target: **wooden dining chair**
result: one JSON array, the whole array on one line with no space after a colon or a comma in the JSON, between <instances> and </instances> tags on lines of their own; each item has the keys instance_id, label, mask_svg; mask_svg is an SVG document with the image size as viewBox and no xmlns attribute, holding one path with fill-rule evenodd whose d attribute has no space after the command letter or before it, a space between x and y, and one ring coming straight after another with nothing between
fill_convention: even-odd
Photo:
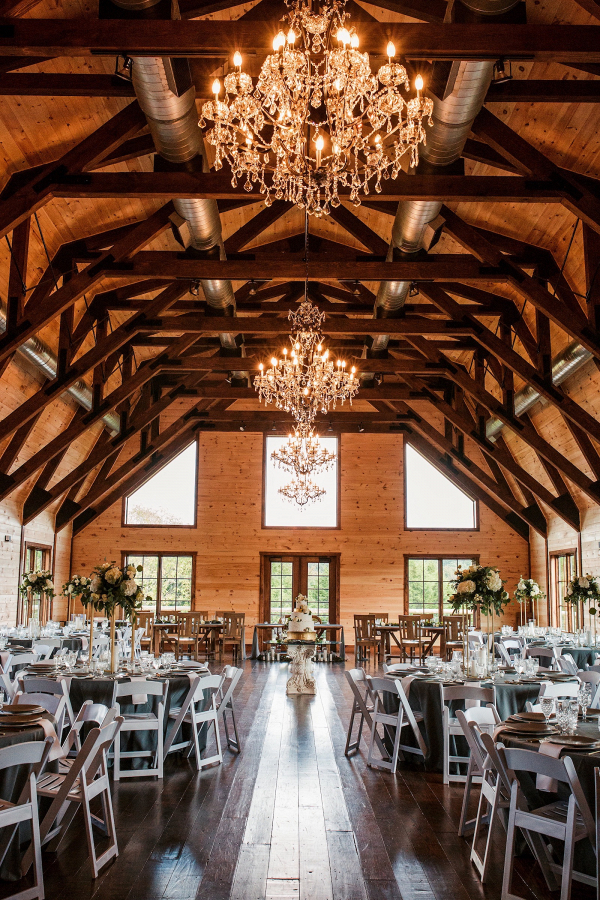
<instances>
[{"instance_id":1,"label":"wooden dining chair","mask_svg":"<svg viewBox=\"0 0 600 900\"><path fill-rule=\"evenodd\" d=\"M370 651L373 650L374 655L378 654L379 648L379 639L375 630L375 615L354 615L354 621L355 643L355 660L358 661L366 660L370 655Z\"/></svg>"},{"instance_id":2,"label":"wooden dining chair","mask_svg":"<svg viewBox=\"0 0 600 900\"><path fill-rule=\"evenodd\" d=\"M219 653L221 657L227 645L233 647L234 656L241 655L242 660L246 659L245 648L245 614L231 613L223 613L223 629L218 639L219 649Z\"/></svg>"},{"instance_id":3,"label":"wooden dining chair","mask_svg":"<svg viewBox=\"0 0 600 900\"><path fill-rule=\"evenodd\" d=\"M199 644L202 638L201 627L201 614L198 612L178 613L177 620L178 632L173 642L175 647L176 660L179 660L180 654L186 652L193 656L194 660L198 660L198 656Z\"/></svg>"},{"instance_id":4,"label":"wooden dining chair","mask_svg":"<svg viewBox=\"0 0 600 900\"><path fill-rule=\"evenodd\" d=\"M421 616L417 615L399 615L399 642L403 661L406 661L408 657L413 663L416 655L419 661L422 661L424 645L428 643L422 635L421 628Z\"/></svg>"},{"instance_id":5,"label":"wooden dining chair","mask_svg":"<svg viewBox=\"0 0 600 900\"><path fill-rule=\"evenodd\" d=\"M155 621L155 612L141 611L136 614L136 626L145 630L140 642L140 646L142 650L147 650L152 647L154 623Z\"/></svg>"},{"instance_id":6,"label":"wooden dining chair","mask_svg":"<svg viewBox=\"0 0 600 900\"><path fill-rule=\"evenodd\" d=\"M466 627L466 617L461 615L446 615L442 617L442 625L444 629L443 638L443 645L444 655L447 660L451 658L451 655L454 650L462 650L464 645L464 639Z\"/></svg>"},{"instance_id":7,"label":"wooden dining chair","mask_svg":"<svg viewBox=\"0 0 600 900\"><path fill-rule=\"evenodd\" d=\"M369 612L368 615L380 620L384 623L387 624L389 620L389 614L387 613L383 613L375 612L377 613Z\"/></svg>"},{"instance_id":8,"label":"wooden dining chair","mask_svg":"<svg viewBox=\"0 0 600 900\"><path fill-rule=\"evenodd\" d=\"M179 632L179 624L177 620L178 613L172 613L168 614L161 614L160 619L169 625L169 629L161 630L159 649L161 653L164 652L165 646L168 644L170 648L174 648L176 639Z\"/></svg>"}]
</instances>

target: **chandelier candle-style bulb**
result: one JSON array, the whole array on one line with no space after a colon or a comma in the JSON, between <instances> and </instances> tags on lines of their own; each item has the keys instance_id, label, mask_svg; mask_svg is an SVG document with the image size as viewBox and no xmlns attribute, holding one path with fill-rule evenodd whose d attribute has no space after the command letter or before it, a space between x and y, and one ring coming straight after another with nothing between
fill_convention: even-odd
<instances>
[{"instance_id":1,"label":"chandelier candle-style bulb","mask_svg":"<svg viewBox=\"0 0 600 900\"><path fill-rule=\"evenodd\" d=\"M344 0L322 0L317 5L301 0L288 0L287 31L281 30L273 38L273 52L264 59L258 79L242 71L242 55L237 50L233 58L235 70L225 75L223 96L218 78L213 84L214 99L203 105L200 123L215 151L215 169L219 170L225 161L230 166L234 188L242 178L246 191L259 190L269 207L275 199L290 202L318 218L339 205L343 194L356 206L372 188L381 193L383 179L399 177L402 157L408 153L410 167L418 164L420 146L425 142L425 123L431 124L433 101L423 95L423 79L419 76L415 82L416 96L410 96L411 87L405 67L396 62L396 47L391 40L387 45L387 61L376 73L371 70L369 54L360 52L359 34L349 23ZM309 153L310 142L315 141L315 157ZM325 146L332 148L324 155Z\"/></svg>"}]
</instances>

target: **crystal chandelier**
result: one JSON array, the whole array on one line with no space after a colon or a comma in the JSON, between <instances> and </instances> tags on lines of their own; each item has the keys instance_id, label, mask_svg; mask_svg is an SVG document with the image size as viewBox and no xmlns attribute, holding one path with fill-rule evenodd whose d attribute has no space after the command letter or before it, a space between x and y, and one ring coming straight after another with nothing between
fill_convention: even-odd
<instances>
[{"instance_id":1,"label":"crystal chandelier","mask_svg":"<svg viewBox=\"0 0 600 900\"><path fill-rule=\"evenodd\" d=\"M292 322L291 349L283 348L281 358L272 357L270 368L266 370L263 364L259 364L259 374L255 377L254 386L259 395L259 399L291 414L298 424L308 427L312 426L318 412L326 413L338 403L351 402L360 387L354 365L347 373L345 360L338 359L335 363L330 359L328 350L323 348L321 326L325 316L305 295L305 299L296 312L290 311L288 318Z\"/></svg>"},{"instance_id":2,"label":"crystal chandelier","mask_svg":"<svg viewBox=\"0 0 600 900\"><path fill-rule=\"evenodd\" d=\"M293 479L292 481L279 489L280 494L302 507L321 498L326 493L325 489L320 487L310 480L308 476L302 476Z\"/></svg>"},{"instance_id":3,"label":"crystal chandelier","mask_svg":"<svg viewBox=\"0 0 600 900\"><path fill-rule=\"evenodd\" d=\"M335 462L336 454L330 452L321 446L318 436L311 427L300 425L295 428L294 433L289 435L287 442L281 447L271 453L271 459L280 467L288 469L299 478L304 478L316 470L327 471Z\"/></svg>"},{"instance_id":4,"label":"crystal chandelier","mask_svg":"<svg viewBox=\"0 0 600 900\"><path fill-rule=\"evenodd\" d=\"M218 78L213 83L214 100L203 104L200 126L209 128L205 137L216 149L215 168L219 170L226 159L232 170L232 186L244 178L247 192L257 185L270 205L273 197L291 202L319 217L340 204L339 188L350 187L350 200L358 207L361 195L369 194L369 183L375 178L375 191L380 192L382 179L399 177L401 158L409 151L411 167L418 163L418 146L425 141L424 118L431 120L433 102L421 95L423 80L419 74L415 80L416 95L405 100L400 91L409 91L409 81L405 68L394 60L397 52L391 40L387 46L388 61L373 75L368 54L359 52L359 37L354 28L348 26L344 0L285 0L289 8L287 34L280 30L273 42L274 53L266 57L256 84L242 69L242 55L237 51L233 58L235 69L224 78L224 99L220 99L221 84Z\"/></svg>"}]
</instances>

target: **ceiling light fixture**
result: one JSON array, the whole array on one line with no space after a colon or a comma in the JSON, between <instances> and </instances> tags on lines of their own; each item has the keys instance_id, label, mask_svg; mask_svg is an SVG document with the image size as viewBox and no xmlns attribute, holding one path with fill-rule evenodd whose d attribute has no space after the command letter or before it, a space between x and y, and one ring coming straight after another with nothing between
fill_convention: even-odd
<instances>
[{"instance_id":1,"label":"ceiling light fixture","mask_svg":"<svg viewBox=\"0 0 600 900\"><path fill-rule=\"evenodd\" d=\"M242 55L237 51L232 59L235 69L224 78L224 90L218 77L212 84L214 99L203 104L200 126L207 129L206 138L216 149L215 168L220 169L225 159L231 167L233 187L243 178L247 192L258 186L269 206L274 198L291 202L319 217L340 204L339 189L348 186L352 203L360 205L360 194L367 195L375 178L375 191L380 192L382 179L399 177L402 157L409 152L411 166L418 165L419 145L425 142L424 118L431 124L432 100L422 96L423 80L419 74L414 81L416 95L405 100L401 92L411 89L405 67L395 61L397 47L389 40L386 50L387 62L373 75L368 54L359 52L360 39L345 9L346 0L289 0L288 31L279 31L273 42L273 53L265 59L256 83L242 69Z\"/></svg>"},{"instance_id":2,"label":"ceiling light fixture","mask_svg":"<svg viewBox=\"0 0 600 900\"><path fill-rule=\"evenodd\" d=\"M512 66L510 60L508 61L509 69L508 73L506 72L505 67L507 62L505 58L501 58L494 64L493 71L493 84L503 84L513 79L512 72Z\"/></svg>"},{"instance_id":3,"label":"ceiling light fixture","mask_svg":"<svg viewBox=\"0 0 600 900\"><path fill-rule=\"evenodd\" d=\"M271 459L280 467L286 468L299 477L305 477L317 470L326 471L333 465L336 459L336 454L328 451L320 444L318 436L311 427L301 425L294 428L294 433L289 435L286 443L271 453Z\"/></svg>"},{"instance_id":4,"label":"ceiling light fixture","mask_svg":"<svg viewBox=\"0 0 600 900\"><path fill-rule=\"evenodd\" d=\"M291 482L279 488L279 493L288 499L302 507L323 497L326 492L325 489L318 486L306 476L292 479Z\"/></svg>"}]
</instances>

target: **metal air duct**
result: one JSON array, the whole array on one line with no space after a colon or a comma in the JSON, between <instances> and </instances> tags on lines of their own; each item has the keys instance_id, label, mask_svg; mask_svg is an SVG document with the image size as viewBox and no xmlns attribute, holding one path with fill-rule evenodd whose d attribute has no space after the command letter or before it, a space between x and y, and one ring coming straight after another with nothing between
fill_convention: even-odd
<instances>
[{"instance_id":1,"label":"metal air duct","mask_svg":"<svg viewBox=\"0 0 600 900\"><path fill-rule=\"evenodd\" d=\"M35 336L30 338L17 349L17 356L43 374L45 378L52 380L56 378L57 366L57 359L54 352ZM79 380L65 390L62 396L69 395L81 406L88 411L92 409L92 391L83 380ZM120 419L115 413L111 412L103 416L104 423L112 432L117 433L120 429ZM6 311L0 308L0 332L4 332L6 328Z\"/></svg>"},{"instance_id":2,"label":"metal air duct","mask_svg":"<svg viewBox=\"0 0 600 900\"><path fill-rule=\"evenodd\" d=\"M559 385L574 374L586 363L592 358L592 354L574 341L557 355L553 361L551 371L553 384ZM514 411L517 416L523 414L532 408L542 396L533 386L529 385L519 390L516 394L514 400ZM493 440L505 426L500 419L495 418L488 421L486 427L486 438Z\"/></svg>"},{"instance_id":3,"label":"metal air duct","mask_svg":"<svg viewBox=\"0 0 600 900\"><path fill-rule=\"evenodd\" d=\"M483 105L493 75L493 62L489 61L459 62L458 70L451 93L443 101L434 96L433 125L426 129L427 142L420 150L420 158L430 166L447 166L460 158L473 121ZM393 225L388 260L393 258L395 249L410 256L423 248L426 229L438 216L442 205L441 201L401 201ZM411 283L402 281L389 281L380 283L375 305L375 316L382 317L394 315L405 303ZM504 13L515 7L520 0L462 0L465 6L476 12L491 15ZM390 336L383 334L374 338L372 349L381 351L387 348Z\"/></svg>"}]
</instances>

